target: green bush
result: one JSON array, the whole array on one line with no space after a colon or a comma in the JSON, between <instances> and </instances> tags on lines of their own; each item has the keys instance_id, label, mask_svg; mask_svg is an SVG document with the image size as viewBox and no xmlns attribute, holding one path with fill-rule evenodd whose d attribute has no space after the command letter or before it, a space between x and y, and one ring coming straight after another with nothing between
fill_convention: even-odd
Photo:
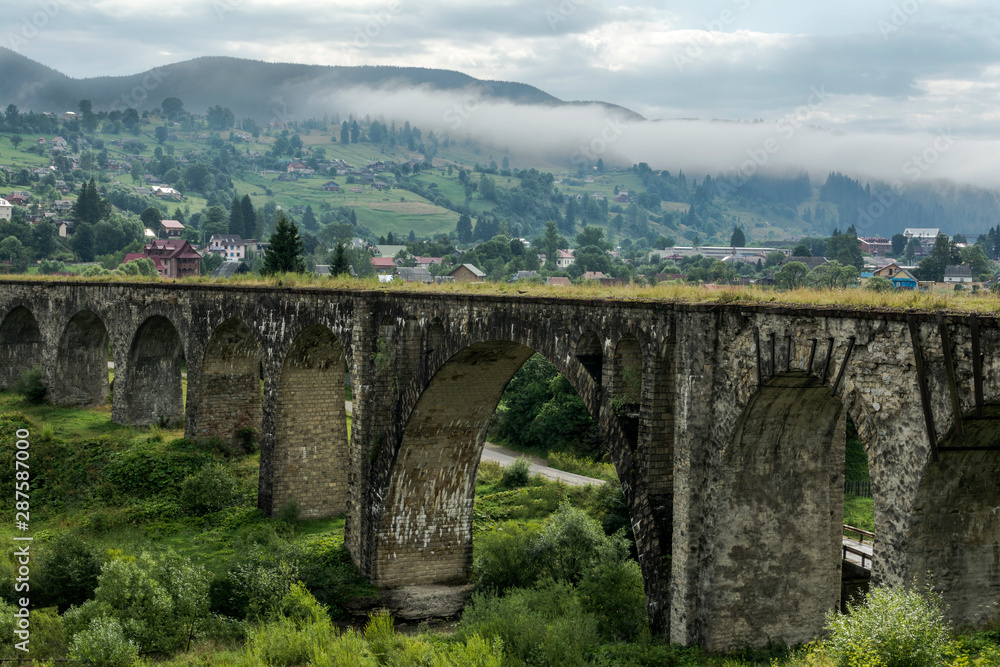
<instances>
[{"instance_id":1,"label":"green bush","mask_svg":"<svg viewBox=\"0 0 1000 667\"><path fill-rule=\"evenodd\" d=\"M600 621L600 631L603 638L609 641L634 641L644 633L648 633L645 592L641 572L638 564L632 561L612 561L598 565L587 573L579 585L579 591L583 598L583 609L595 615Z\"/></svg>"},{"instance_id":2,"label":"green bush","mask_svg":"<svg viewBox=\"0 0 1000 667\"><path fill-rule=\"evenodd\" d=\"M935 667L944 664L949 641L950 628L943 616L939 601L933 593L922 595L918 592L901 588L880 587L872 589L862 602L849 604L849 614L832 613L828 616L826 627L831 636L823 644L823 649L837 667L851 667L855 665L870 664L882 667Z\"/></svg>"},{"instance_id":3,"label":"green bush","mask_svg":"<svg viewBox=\"0 0 1000 667\"><path fill-rule=\"evenodd\" d=\"M79 606L92 597L97 587L102 565L97 550L76 534L64 531L40 546L39 554L35 563L33 587L36 591L42 605L55 605L63 614L73 605Z\"/></svg>"},{"instance_id":4,"label":"green bush","mask_svg":"<svg viewBox=\"0 0 1000 667\"><path fill-rule=\"evenodd\" d=\"M316 647L311 664L315 667L376 667L380 664L363 637L353 629L349 629L340 636L328 646Z\"/></svg>"},{"instance_id":5,"label":"green bush","mask_svg":"<svg viewBox=\"0 0 1000 667\"><path fill-rule=\"evenodd\" d=\"M499 526L495 530L483 533L474 542L474 558L473 567L479 588L500 593L512 588L530 587L539 577L539 569L535 556L533 546L539 532L537 528L514 521L508 521Z\"/></svg>"},{"instance_id":6,"label":"green bush","mask_svg":"<svg viewBox=\"0 0 1000 667\"><path fill-rule=\"evenodd\" d=\"M329 623L329 614L309 591L302 582L296 582L282 600L281 605L281 614L294 622L299 627L314 623Z\"/></svg>"},{"instance_id":7,"label":"green bush","mask_svg":"<svg viewBox=\"0 0 1000 667\"><path fill-rule=\"evenodd\" d=\"M570 666L587 664L589 656L600 643L597 617L583 610L580 597L569 583L546 579L533 589L514 589L502 598L476 593L463 613L463 619L455 635L458 640L469 640L475 635L489 639L500 639L508 664L547 665Z\"/></svg>"},{"instance_id":8,"label":"green bush","mask_svg":"<svg viewBox=\"0 0 1000 667\"><path fill-rule=\"evenodd\" d=\"M276 618L280 613L282 601L298 578L298 570L293 562L276 555L267 555L257 544L244 549L243 553L232 562L225 576L212 582L210 593L212 611L235 618L256 621Z\"/></svg>"},{"instance_id":9,"label":"green bush","mask_svg":"<svg viewBox=\"0 0 1000 667\"><path fill-rule=\"evenodd\" d=\"M328 607L331 615L338 618L344 618L347 614L342 607L348 600L372 594L375 590L364 576L357 570L341 536L313 535L298 540L293 548L288 551L288 558L297 565L299 579L304 583L318 602Z\"/></svg>"},{"instance_id":10,"label":"green bush","mask_svg":"<svg viewBox=\"0 0 1000 667\"><path fill-rule=\"evenodd\" d=\"M267 665L271 667L288 667L313 664L312 659L317 652L325 652L334 642L335 635L333 627L327 622L309 623L301 626L291 619L281 618L256 628L250 632L244 652L244 665Z\"/></svg>"},{"instance_id":11,"label":"green bush","mask_svg":"<svg viewBox=\"0 0 1000 667\"><path fill-rule=\"evenodd\" d=\"M525 486L529 483L531 475L530 463L526 457L518 457L513 464L505 468L499 484L502 488L509 489L519 488Z\"/></svg>"},{"instance_id":12,"label":"green bush","mask_svg":"<svg viewBox=\"0 0 1000 667\"><path fill-rule=\"evenodd\" d=\"M14 393L21 394L29 403L41 403L47 391L47 387L42 383L40 367L36 366L28 370L24 371L11 388Z\"/></svg>"},{"instance_id":13,"label":"green bush","mask_svg":"<svg viewBox=\"0 0 1000 667\"><path fill-rule=\"evenodd\" d=\"M534 554L544 573L557 580L575 582L580 581L586 572L598 564L623 561L627 555L627 545L621 535L607 536L596 521L581 510L563 501L558 510L547 521L534 545Z\"/></svg>"},{"instance_id":14,"label":"green bush","mask_svg":"<svg viewBox=\"0 0 1000 667\"><path fill-rule=\"evenodd\" d=\"M181 484L179 496L181 506L185 511L198 516L219 511L233 504L236 494L238 483L226 466L220 463L215 463L206 466L184 479Z\"/></svg>"},{"instance_id":15,"label":"green bush","mask_svg":"<svg viewBox=\"0 0 1000 667\"><path fill-rule=\"evenodd\" d=\"M100 617L92 620L88 627L75 635L70 646L69 655L70 659L87 666L102 667L127 667L133 664L138 656L138 649L135 643L127 639L121 625L117 619Z\"/></svg>"},{"instance_id":16,"label":"green bush","mask_svg":"<svg viewBox=\"0 0 1000 667\"><path fill-rule=\"evenodd\" d=\"M30 657L37 659L61 658L65 656L66 650L65 635L61 617L52 608L40 609L31 608L30 613ZM0 601L0 659L8 660L27 657L24 653L16 648L15 644L25 639L14 634L19 622L15 615L20 607Z\"/></svg>"},{"instance_id":17,"label":"green bush","mask_svg":"<svg viewBox=\"0 0 1000 667\"><path fill-rule=\"evenodd\" d=\"M92 627L95 621L102 618L115 620L127 639L135 644L140 653L168 653L188 645L199 633L208 616L208 583L203 569L170 552L156 558L145 552L136 558L115 558L105 564L93 599L68 611L64 617L68 635L74 637Z\"/></svg>"}]
</instances>

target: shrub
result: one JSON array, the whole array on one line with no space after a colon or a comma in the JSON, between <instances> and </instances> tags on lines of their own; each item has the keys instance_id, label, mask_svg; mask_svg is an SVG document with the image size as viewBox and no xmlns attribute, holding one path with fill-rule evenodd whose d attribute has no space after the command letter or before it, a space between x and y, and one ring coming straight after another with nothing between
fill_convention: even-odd
<instances>
[{"instance_id":1,"label":"shrub","mask_svg":"<svg viewBox=\"0 0 1000 667\"><path fill-rule=\"evenodd\" d=\"M242 555L232 562L225 577L212 582L210 594L212 610L235 618L253 620L265 620L277 617L283 600L298 579L297 569L294 564L280 557L266 555L259 546L255 545L246 549Z\"/></svg>"},{"instance_id":2,"label":"shrub","mask_svg":"<svg viewBox=\"0 0 1000 667\"><path fill-rule=\"evenodd\" d=\"M13 392L20 394L29 402L34 403L41 403L47 391L47 387L42 383L40 367L36 366L28 370L24 371L11 388Z\"/></svg>"},{"instance_id":3,"label":"shrub","mask_svg":"<svg viewBox=\"0 0 1000 667\"><path fill-rule=\"evenodd\" d=\"M30 614L30 656L36 659L63 657L66 651L65 637L61 617L52 609L31 609ZM8 660L25 657L24 653L15 648L15 644L25 639L14 634L19 625L16 615L20 607L0 601L0 659Z\"/></svg>"},{"instance_id":4,"label":"shrub","mask_svg":"<svg viewBox=\"0 0 1000 667\"><path fill-rule=\"evenodd\" d=\"M75 636L91 627L100 618L116 620L125 638L133 642L140 653L169 652L188 644L200 630L208 614L207 580L203 569L170 552L157 558L145 553L136 558L123 557L111 559L104 567L93 600L68 611L64 618L68 634ZM104 628L105 635L111 631Z\"/></svg>"},{"instance_id":5,"label":"shrub","mask_svg":"<svg viewBox=\"0 0 1000 667\"><path fill-rule=\"evenodd\" d=\"M504 469L500 482L500 486L507 489L519 488L527 485L531 477L530 463L526 457L518 457L513 464Z\"/></svg>"},{"instance_id":6,"label":"shrub","mask_svg":"<svg viewBox=\"0 0 1000 667\"><path fill-rule=\"evenodd\" d=\"M563 502L545 524L534 546L534 554L544 573L557 580L578 582L588 570L601 563L619 562L625 559L627 552L626 544L620 534L606 536L598 523L581 510Z\"/></svg>"},{"instance_id":7,"label":"shrub","mask_svg":"<svg viewBox=\"0 0 1000 667\"><path fill-rule=\"evenodd\" d=\"M353 629L348 629L328 646L315 647L312 664L318 667L376 667L380 664L363 637Z\"/></svg>"},{"instance_id":8,"label":"shrub","mask_svg":"<svg viewBox=\"0 0 1000 667\"><path fill-rule=\"evenodd\" d=\"M296 582L282 600L281 605L281 612L283 616L295 622L299 628L314 623L329 623L329 617L325 609L318 602L302 582Z\"/></svg>"},{"instance_id":9,"label":"shrub","mask_svg":"<svg viewBox=\"0 0 1000 667\"><path fill-rule=\"evenodd\" d=\"M198 516L219 511L231 505L235 497L238 483L224 464L214 463L202 468L192 475L185 478L181 485L179 497L181 506L185 511Z\"/></svg>"},{"instance_id":10,"label":"shrub","mask_svg":"<svg viewBox=\"0 0 1000 667\"><path fill-rule=\"evenodd\" d=\"M882 667L930 667L945 664L950 628L943 616L939 601L933 593L922 595L918 592L901 588L882 587L872 589L865 599L858 603L849 603L849 614L831 613L827 619L826 629L832 634L822 647L837 667L876 663Z\"/></svg>"},{"instance_id":11,"label":"shrub","mask_svg":"<svg viewBox=\"0 0 1000 667\"><path fill-rule=\"evenodd\" d=\"M587 573L578 588L583 598L583 609L595 615L600 621L600 632L605 639L611 641L633 641L648 630L644 586L639 566L634 561L614 561L601 564Z\"/></svg>"},{"instance_id":12,"label":"shrub","mask_svg":"<svg viewBox=\"0 0 1000 667\"><path fill-rule=\"evenodd\" d=\"M117 619L100 617L94 619L87 628L75 636L70 646L69 657L80 664L97 667L127 667L133 664L138 656L138 649L135 643L126 638L121 625Z\"/></svg>"},{"instance_id":13,"label":"shrub","mask_svg":"<svg viewBox=\"0 0 1000 667\"><path fill-rule=\"evenodd\" d=\"M539 577L539 569L535 556L533 546L538 534L539 529L509 520L495 530L480 535L474 543L474 559L473 568L478 578L478 588L491 590L501 593L512 588L531 586Z\"/></svg>"},{"instance_id":14,"label":"shrub","mask_svg":"<svg viewBox=\"0 0 1000 667\"><path fill-rule=\"evenodd\" d=\"M96 550L76 534L67 532L56 535L53 539L47 542L37 558L35 569L37 573L34 581L43 605L56 605L61 613L65 613L71 605L81 605L94 594L101 571L101 561Z\"/></svg>"},{"instance_id":15,"label":"shrub","mask_svg":"<svg viewBox=\"0 0 1000 667\"><path fill-rule=\"evenodd\" d=\"M310 623L300 627L292 619L282 618L251 630L244 653L244 664L253 665L267 665L275 667L288 667L311 664L315 652L327 650L334 641L334 630L328 622Z\"/></svg>"},{"instance_id":16,"label":"shrub","mask_svg":"<svg viewBox=\"0 0 1000 667\"><path fill-rule=\"evenodd\" d=\"M508 664L552 665L568 666L588 664L588 657L599 644L598 619L582 609L580 598L569 584L546 579L534 589L514 589L502 598L476 593L463 613L463 618L455 637L460 640L469 640L476 635L489 639L499 639L502 643Z\"/></svg>"}]
</instances>

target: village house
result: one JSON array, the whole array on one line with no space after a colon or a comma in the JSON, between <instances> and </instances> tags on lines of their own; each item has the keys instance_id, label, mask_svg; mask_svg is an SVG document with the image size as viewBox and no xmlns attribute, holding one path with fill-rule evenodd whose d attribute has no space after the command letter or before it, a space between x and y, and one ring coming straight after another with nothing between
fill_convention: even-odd
<instances>
[{"instance_id":1,"label":"village house","mask_svg":"<svg viewBox=\"0 0 1000 667\"><path fill-rule=\"evenodd\" d=\"M179 238L183 236L185 230L185 226L177 220L161 220L160 225L163 233L166 238Z\"/></svg>"},{"instance_id":2,"label":"village house","mask_svg":"<svg viewBox=\"0 0 1000 667\"><path fill-rule=\"evenodd\" d=\"M253 239L245 241L238 235L225 235L215 234L210 238L207 250L212 253L221 255L227 260L239 260L247 258L250 251L248 245L254 243Z\"/></svg>"},{"instance_id":3,"label":"village house","mask_svg":"<svg viewBox=\"0 0 1000 667\"><path fill-rule=\"evenodd\" d=\"M973 283L973 277L971 267L962 265L947 265L945 271L943 281L946 283Z\"/></svg>"},{"instance_id":4,"label":"village house","mask_svg":"<svg viewBox=\"0 0 1000 667\"><path fill-rule=\"evenodd\" d=\"M396 267L395 260L391 257L371 257L371 263L377 274L384 275L391 275L395 273Z\"/></svg>"},{"instance_id":5,"label":"village house","mask_svg":"<svg viewBox=\"0 0 1000 667\"><path fill-rule=\"evenodd\" d=\"M9 220L12 218L13 206L10 202L5 199L0 198L0 219L5 220Z\"/></svg>"},{"instance_id":6,"label":"village house","mask_svg":"<svg viewBox=\"0 0 1000 667\"><path fill-rule=\"evenodd\" d=\"M556 260L556 264L557 268L562 269L568 268L570 266L575 262L575 257L572 250L558 250Z\"/></svg>"},{"instance_id":7,"label":"village house","mask_svg":"<svg viewBox=\"0 0 1000 667\"><path fill-rule=\"evenodd\" d=\"M872 272L872 276L891 278L897 273L903 269L895 263L891 263L886 265L885 265L878 268Z\"/></svg>"},{"instance_id":8,"label":"village house","mask_svg":"<svg viewBox=\"0 0 1000 667\"><path fill-rule=\"evenodd\" d=\"M147 244L142 253L130 253L125 256L123 263L136 259L151 259L156 267L159 275L165 278L180 278L200 275L200 266L201 256L188 241L179 239L156 239Z\"/></svg>"},{"instance_id":9,"label":"village house","mask_svg":"<svg viewBox=\"0 0 1000 667\"><path fill-rule=\"evenodd\" d=\"M485 278L485 273L474 265L470 264L461 264L448 274L457 282L476 282L474 283L484 282Z\"/></svg>"},{"instance_id":10,"label":"village house","mask_svg":"<svg viewBox=\"0 0 1000 667\"><path fill-rule=\"evenodd\" d=\"M859 237L862 252L874 255L882 255L892 250L892 245L889 239L881 237Z\"/></svg>"},{"instance_id":11,"label":"village house","mask_svg":"<svg viewBox=\"0 0 1000 667\"><path fill-rule=\"evenodd\" d=\"M323 184L322 188L324 191L335 192L339 192L340 188L340 185L334 181L329 181Z\"/></svg>"}]
</instances>

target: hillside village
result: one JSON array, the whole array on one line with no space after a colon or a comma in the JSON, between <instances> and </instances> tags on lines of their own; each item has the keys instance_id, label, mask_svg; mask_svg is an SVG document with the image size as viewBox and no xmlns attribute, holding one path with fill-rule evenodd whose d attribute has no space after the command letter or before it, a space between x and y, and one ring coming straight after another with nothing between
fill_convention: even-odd
<instances>
[{"instance_id":1,"label":"hillside village","mask_svg":"<svg viewBox=\"0 0 1000 667\"><path fill-rule=\"evenodd\" d=\"M175 278L260 272L279 214L297 223L306 270L322 275L345 273L411 282L533 281L562 287L589 280L610 286L677 281L711 285L816 286L869 286L875 289L974 289L993 284L1000 247L1000 227L985 229L974 239L936 227L902 227L884 235L858 235L845 212L870 187L834 173L817 192L807 178L759 180L751 193L726 202L727 184L710 176L689 183L683 173L656 172L644 164L615 169L599 163L574 174L556 165L512 166L517 156L502 156L501 164L480 146L423 133L408 123L328 119L296 123L274 121L264 128L249 120L238 123L219 106L204 116L184 112L180 100L163 100L166 111L93 113L83 100L80 113L36 114L7 107L0 136L0 259L3 272L96 273L122 270ZM838 192L847 192L848 203L835 203ZM807 232L833 227L833 236Z\"/></svg>"}]
</instances>

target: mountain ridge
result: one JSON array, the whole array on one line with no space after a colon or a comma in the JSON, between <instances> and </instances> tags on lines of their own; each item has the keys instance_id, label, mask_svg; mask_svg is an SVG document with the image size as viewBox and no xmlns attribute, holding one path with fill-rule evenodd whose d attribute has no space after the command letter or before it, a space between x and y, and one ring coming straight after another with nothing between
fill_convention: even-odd
<instances>
[{"instance_id":1,"label":"mountain ridge","mask_svg":"<svg viewBox=\"0 0 1000 667\"><path fill-rule=\"evenodd\" d=\"M95 111L132 108L142 111L155 108L166 97L179 97L188 109L197 112L215 105L229 107L236 116L270 121L277 113L299 121L322 112L316 99L322 96L322 104L345 107L327 110L345 115L354 112L344 92L359 88L373 89L428 88L432 90L454 92L474 90L477 98L549 106L599 105L638 120L643 116L621 106L603 102L564 101L536 87L524 83L479 79L454 70L378 65L348 66L310 65L218 56L203 56L154 68L132 75L73 78L5 47L0 47L0 103L38 111L59 112L76 109L80 99L90 99Z\"/></svg>"}]
</instances>

